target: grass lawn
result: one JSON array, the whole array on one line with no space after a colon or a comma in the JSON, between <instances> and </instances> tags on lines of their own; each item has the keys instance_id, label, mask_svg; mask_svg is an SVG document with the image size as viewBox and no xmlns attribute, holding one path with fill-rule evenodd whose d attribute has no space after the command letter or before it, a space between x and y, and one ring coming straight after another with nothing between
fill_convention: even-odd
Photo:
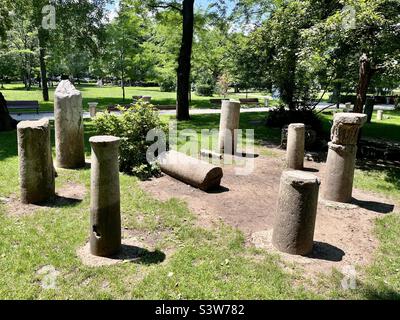
<instances>
[{"instance_id":1,"label":"grass lawn","mask_svg":"<svg viewBox=\"0 0 400 320\"><path fill-rule=\"evenodd\" d=\"M387 215L376 222L376 233L381 242L380 248L372 265L359 271L364 275L356 290L344 291L339 289L342 276L337 270L330 276L321 276L317 285L311 290L308 281L299 273L287 273L281 266L279 257L260 250L245 246L242 233L221 223L213 229L205 229L196 224L196 218L182 201L174 199L162 203L140 190L137 178L121 174L121 206L123 227L145 237L149 235L155 236L157 252L148 254L136 263L126 263L108 267L91 268L84 266L76 256L76 250L87 242L89 230L89 203L90 169L76 170L58 170L57 189L69 183L76 183L86 186L87 192L82 202L56 207L45 207L31 215L19 216L7 214L5 204L0 204L0 299L14 298L23 299L113 299L129 298L168 299L297 299L330 298L399 298L400 286L400 219L397 213ZM15 132L0 133L0 198L18 194L18 162ZM399 174L383 170L373 172L357 170L355 183L357 187L387 194L396 199L400 199ZM267 128L256 121L262 120L265 115L261 113L241 115L241 127L255 129L256 144L261 145L265 140L279 142L280 130ZM196 130L218 127L219 115L195 115L191 121L178 123L180 129L191 128ZM40 284L43 276L37 273L40 268L51 265L59 272L56 289L43 289ZM90 155L88 139L95 132L91 121L85 121L85 136L86 154ZM159 263L167 252L167 260Z\"/></svg>"},{"instance_id":2,"label":"grass lawn","mask_svg":"<svg viewBox=\"0 0 400 320\"><path fill-rule=\"evenodd\" d=\"M160 92L159 87L126 87L126 98L125 103L122 98L122 88L114 86L97 87L91 84L84 84L76 87L82 92L83 98L83 107L88 112L88 102L98 102L101 110L112 104L126 104L132 102L132 96L145 95L152 97L152 103L156 105L170 105L176 103L176 94L173 92ZM35 87L27 92L22 84L7 84L5 88L0 90L4 95L6 99L11 101L16 100L37 100L40 104L40 111L53 111L53 100L55 88L50 88L49 93L50 102L43 102L42 93L41 89ZM191 107L196 108L213 108L209 101L212 98L221 98L217 94L212 97L207 97L199 96L192 92L192 98ZM262 93L249 93L248 98L259 98L261 105L264 101ZM245 98L246 93L236 94L231 93L228 97L232 99ZM271 105L277 104L277 101L271 101Z\"/></svg>"}]
</instances>

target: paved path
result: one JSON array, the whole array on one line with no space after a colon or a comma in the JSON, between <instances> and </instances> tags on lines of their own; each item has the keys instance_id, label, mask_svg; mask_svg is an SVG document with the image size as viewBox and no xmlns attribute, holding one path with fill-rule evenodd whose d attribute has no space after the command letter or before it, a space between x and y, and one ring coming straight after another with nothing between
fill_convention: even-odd
<instances>
[{"instance_id":1,"label":"paved path","mask_svg":"<svg viewBox=\"0 0 400 320\"><path fill-rule=\"evenodd\" d=\"M31 113L24 113L19 115L15 114L10 114L13 118L20 121L23 120L36 120L44 118L49 118L50 120L54 120L54 112L40 112L39 114ZM190 112L191 115L204 114L219 114L221 109L191 109ZM242 108L240 113L262 112L266 112L270 109L266 107L257 107L255 108ZM375 105L374 110L394 110L394 105ZM175 115L176 111L174 110L160 110L159 113L163 115ZM318 110L324 109L331 104L325 103L320 103L317 107ZM90 118L89 112L84 112L83 117L86 118ZM345 108L345 104L341 104L339 108L343 109ZM335 106L328 108L331 109L335 109Z\"/></svg>"}]
</instances>

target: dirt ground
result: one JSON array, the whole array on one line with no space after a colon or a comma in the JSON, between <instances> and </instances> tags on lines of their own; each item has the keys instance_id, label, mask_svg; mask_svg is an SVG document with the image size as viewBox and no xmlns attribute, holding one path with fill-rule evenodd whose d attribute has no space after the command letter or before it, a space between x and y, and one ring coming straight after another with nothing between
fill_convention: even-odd
<instances>
[{"instance_id":1,"label":"dirt ground","mask_svg":"<svg viewBox=\"0 0 400 320\"><path fill-rule=\"evenodd\" d=\"M271 252L278 253L271 244L271 238L274 213L275 215L281 173L284 169L284 151L274 148L275 157L259 156L254 158L255 164L254 172L249 175L236 175L233 165L223 166L224 174L220 189L210 192L204 192L189 186L166 175L147 181L141 182L141 188L161 200L166 200L172 197L182 199L187 202L191 210L198 215L199 224L205 227L212 227L220 220L243 231L246 237L247 245L253 245ZM315 243L313 253L307 257L302 257L285 254L280 254L283 260L298 266L303 266L307 273L329 272L334 267L340 269L347 266L364 265L370 263L374 253L378 246L378 242L374 235L374 219L390 212L398 211L398 206L392 201L367 192L355 189L353 193L353 200L351 204L342 204L327 202L319 198L315 235ZM323 179L325 164L306 161L305 168Z\"/></svg>"}]
</instances>

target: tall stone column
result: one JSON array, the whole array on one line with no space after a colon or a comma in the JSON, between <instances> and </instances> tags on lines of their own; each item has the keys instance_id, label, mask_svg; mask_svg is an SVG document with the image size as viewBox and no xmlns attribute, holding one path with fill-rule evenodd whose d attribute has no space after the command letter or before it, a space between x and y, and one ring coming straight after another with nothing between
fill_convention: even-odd
<instances>
[{"instance_id":1,"label":"tall stone column","mask_svg":"<svg viewBox=\"0 0 400 320\"><path fill-rule=\"evenodd\" d=\"M219 140L218 145L221 153L232 154L236 154L237 142L237 135L235 130L239 129L240 111L240 103L236 101L224 100L222 102L221 111L219 133Z\"/></svg>"},{"instance_id":2,"label":"tall stone column","mask_svg":"<svg viewBox=\"0 0 400 320\"><path fill-rule=\"evenodd\" d=\"M91 190L90 213L90 222L91 226L90 237L90 250L93 255L100 256L111 256L119 251L121 246L121 228L120 205L119 165L118 156L119 143L120 139L112 136L95 136L90 138L90 142L92 150L91 159Z\"/></svg>"},{"instance_id":3,"label":"tall stone column","mask_svg":"<svg viewBox=\"0 0 400 320\"><path fill-rule=\"evenodd\" d=\"M56 156L56 163L58 167L71 169L85 167L84 141L83 114L81 92L75 89L69 80L62 80L56 89L54 97L55 136Z\"/></svg>"},{"instance_id":4,"label":"tall stone column","mask_svg":"<svg viewBox=\"0 0 400 320\"><path fill-rule=\"evenodd\" d=\"M53 164L50 137L49 121L46 118L38 121L23 121L18 124L17 130L19 165L21 203L38 203L46 201L55 196L55 174Z\"/></svg>"},{"instance_id":5,"label":"tall stone column","mask_svg":"<svg viewBox=\"0 0 400 320\"><path fill-rule=\"evenodd\" d=\"M286 164L288 168L296 170L302 170L304 167L304 161L305 139L305 125L301 123L293 123L288 126L287 148L286 155Z\"/></svg>"},{"instance_id":6,"label":"tall stone column","mask_svg":"<svg viewBox=\"0 0 400 320\"><path fill-rule=\"evenodd\" d=\"M359 113L336 113L334 119L334 121L331 132L331 141L329 145L328 155L326 165L326 172L325 179L323 183L323 198L327 200L346 203L351 201L352 197L353 182L357 148L357 144L360 128L364 125L367 120L367 116Z\"/></svg>"},{"instance_id":7,"label":"tall stone column","mask_svg":"<svg viewBox=\"0 0 400 320\"><path fill-rule=\"evenodd\" d=\"M292 170L290 171L284 171L281 177L278 205L275 217L272 241L274 246L279 250L291 254L302 255L306 255L312 252L315 225L317 210L320 180L313 174L301 171Z\"/></svg>"}]
</instances>

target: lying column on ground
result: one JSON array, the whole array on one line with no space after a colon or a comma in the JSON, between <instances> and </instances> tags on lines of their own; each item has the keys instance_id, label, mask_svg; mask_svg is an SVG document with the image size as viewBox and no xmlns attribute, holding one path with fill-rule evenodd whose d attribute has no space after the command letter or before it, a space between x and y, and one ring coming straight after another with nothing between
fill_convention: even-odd
<instances>
[{"instance_id":1,"label":"lying column on ground","mask_svg":"<svg viewBox=\"0 0 400 320\"><path fill-rule=\"evenodd\" d=\"M302 171L292 170L283 172L281 177L279 195L278 206L275 217L272 241L274 246L280 251L292 254L301 255L306 255L312 252L316 216L320 181L315 175Z\"/></svg>"},{"instance_id":2,"label":"lying column on ground","mask_svg":"<svg viewBox=\"0 0 400 320\"><path fill-rule=\"evenodd\" d=\"M162 171L167 174L190 185L205 191L218 187L220 184L223 174L222 168L194 158L173 150L169 150L171 151L165 152L158 157L158 162Z\"/></svg>"},{"instance_id":3,"label":"lying column on ground","mask_svg":"<svg viewBox=\"0 0 400 320\"><path fill-rule=\"evenodd\" d=\"M93 255L100 256L111 256L119 251L121 246L121 228L120 205L119 163L118 160L119 138L111 136L94 136L89 139L92 151L91 158L91 189L90 212L90 222L91 226L90 239L90 250Z\"/></svg>"},{"instance_id":4,"label":"lying column on ground","mask_svg":"<svg viewBox=\"0 0 400 320\"><path fill-rule=\"evenodd\" d=\"M383 119L383 110L378 110L377 113L377 119L378 121L382 121Z\"/></svg>"},{"instance_id":5,"label":"lying column on ground","mask_svg":"<svg viewBox=\"0 0 400 320\"><path fill-rule=\"evenodd\" d=\"M55 196L55 174L53 164L50 137L49 121L46 118L38 121L22 121L17 126L18 151L19 161L20 183L21 203L40 203L48 200Z\"/></svg>"},{"instance_id":6,"label":"lying column on ground","mask_svg":"<svg viewBox=\"0 0 400 320\"><path fill-rule=\"evenodd\" d=\"M302 170L304 167L304 161L305 139L305 125L301 123L293 123L288 126L287 146L286 157L286 163L288 168L298 170Z\"/></svg>"},{"instance_id":7,"label":"lying column on ground","mask_svg":"<svg viewBox=\"0 0 400 320\"><path fill-rule=\"evenodd\" d=\"M359 113L339 113L335 114L334 121L331 132L331 141L328 145L329 149L326 165L326 174L324 182L323 194L323 198L327 200L346 203L351 201L352 197L353 182L357 148L357 144L360 128L364 125L367 120L367 116Z\"/></svg>"},{"instance_id":8,"label":"lying column on ground","mask_svg":"<svg viewBox=\"0 0 400 320\"><path fill-rule=\"evenodd\" d=\"M222 102L220 119L219 136L219 149L221 153L230 154L235 154L237 146L237 137L236 130L239 129L240 111L240 103L236 101L224 100Z\"/></svg>"},{"instance_id":9,"label":"lying column on ground","mask_svg":"<svg viewBox=\"0 0 400 320\"><path fill-rule=\"evenodd\" d=\"M71 169L83 167L85 166L84 146L84 135L82 111L82 97L80 91L76 90L69 80L62 80L56 89L54 97L55 136L56 156L56 163L58 167Z\"/></svg>"}]
</instances>

